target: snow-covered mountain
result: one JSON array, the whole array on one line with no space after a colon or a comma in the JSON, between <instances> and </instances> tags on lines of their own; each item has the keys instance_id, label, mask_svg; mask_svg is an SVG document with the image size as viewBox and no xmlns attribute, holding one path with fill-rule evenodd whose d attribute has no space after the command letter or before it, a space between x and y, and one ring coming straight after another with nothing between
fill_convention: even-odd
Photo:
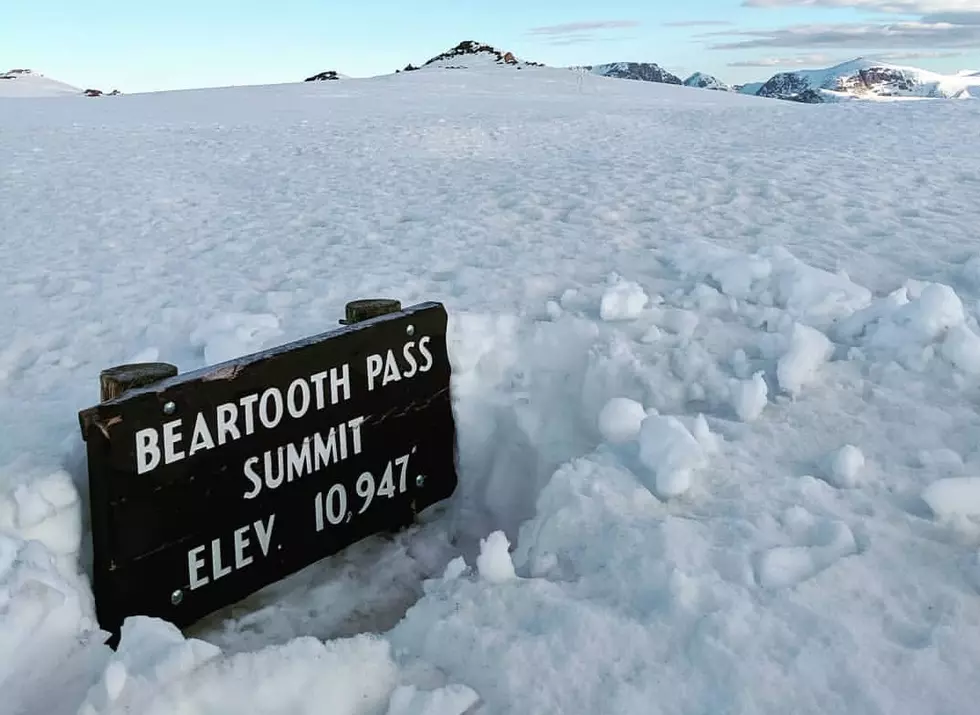
<instances>
[{"instance_id":1,"label":"snow-covered mountain","mask_svg":"<svg viewBox=\"0 0 980 715\"><path fill-rule=\"evenodd\" d=\"M895 65L864 58L858 58L829 68L779 73L767 81L755 94L761 96L810 103L817 103L850 99L941 98L967 98L980 94L980 77L972 73L945 75L911 67Z\"/></svg>"},{"instance_id":2,"label":"snow-covered mountain","mask_svg":"<svg viewBox=\"0 0 980 715\"><path fill-rule=\"evenodd\" d=\"M580 68L587 70L594 74L607 77L669 84L682 85L684 81L655 63L639 62L616 62L596 65L587 65Z\"/></svg>"},{"instance_id":3,"label":"snow-covered mountain","mask_svg":"<svg viewBox=\"0 0 980 715\"><path fill-rule=\"evenodd\" d=\"M523 61L516 57L512 52L501 50L491 45L469 40L460 43L454 47L430 59L419 68L410 65L404 69L408 71L425 68L446 69L470 69L484 67L492 65L518 68L536 66L543 66L539 63Z\"/></svg>"},{"instance_id":4,"label":"snow-covered mountain","mask_svg":"<svg viewBox=\"0 0 980 715\"><path fill-rule=\"evenodd\" d=\"M306 78L304 81L308 82L321 81L333 81L347 78L346 76L334 70L327 70Z\"/></svg>"},{"instance_id":5,"label":"snow-covered mountain","mask_svg":"<svg viewBox=\"0 0 980 715\"><path fill-rule=\"evenodd\" d=\"M0 73L0 97L29 97L33 98L72 95L81 95L83 90L68 84L47 77L29 69L15 69Z\"/></svg>"},{"instance_id":6,"label":"snow-covered mountain","mask_svg":"<svg viewBox=\"0 0 980 715\"><path fill-rule=\"evenodd\" d=\"M685 86L706 89L722 91L732 91L732 87L716 78L712 75L701 72L695 72L682 82Z\"/></svg>"}]
</instances>

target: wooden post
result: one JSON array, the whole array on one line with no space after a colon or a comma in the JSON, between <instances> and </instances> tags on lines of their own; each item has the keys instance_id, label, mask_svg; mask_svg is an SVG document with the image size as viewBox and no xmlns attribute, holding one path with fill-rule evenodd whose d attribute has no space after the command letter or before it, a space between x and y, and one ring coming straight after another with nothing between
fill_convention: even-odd
<instances>
[{"instance_id":1,"label":"wooden post","mask_svg":"<svg viewBox=\"0 0 980 715\"><path fill-rule=\"evenodd\" d=\"M101 401L105 402L118 397L130 389L146 386L177 375L179 369L170 363L136 363L117 366L103 370L100 374Z\"/></svg>"},{"instance_id":2,"label":"wooden post","mask_svg":"<svg viewBox=\"0 0 980 715\"><path fill-rule=\"evenodd\" d=\"M378 316L401 311L401 301L390 299L363 299L347 303L345 310L345 319L339 320L341 324L348 325L364 321Z\"/></svg>"}]
</instances>

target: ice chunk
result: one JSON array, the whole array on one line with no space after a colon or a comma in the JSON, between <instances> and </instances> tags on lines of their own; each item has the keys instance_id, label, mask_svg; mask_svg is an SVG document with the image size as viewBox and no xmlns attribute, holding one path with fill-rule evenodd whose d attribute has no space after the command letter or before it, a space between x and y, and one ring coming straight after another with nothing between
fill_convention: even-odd
<instances>
[{"instance_id":1,"label":"ice chunk","mask_svg":"<svg viewBox=\"0 0 980 715\"><path fill-rule=\"evenodd\" d=\"M461 715L479 701L479 696L470 688L462 685L454 684L431 691L420 691L415 685L403 685L395 688L388 706L387 715Z\"/></svg>"},{"instance_id":2,"label":"ice chunk","mask_svg":"<svg viewBox=\"0 0 980 715\"><path fill-rule=\"evenodd\" d=\"M484 580L494 583L504 582L516 578L514 566L509 551L509 542L503 531L495 531L485 539L481 539L480 546L480 552L476 564L480 575Z\"/></svg>"},{"instance_id":3,"label":"ice chunk","mask_svg":"<svg viewBox=\"0 0 980 715\"><path fill-rule=\"evenodd\" d=\"M636 283L620 279L607 288L601 299L600 310L600 316L603 321L610 321L631 320L639 317L649 300L648 296L640 285Z\"/></svg>"},{"instance_id":4,"label":"ice chunk","mask_svg":"<svg viewBox=\"0 0 980 715\"><path fill-rule=\"evenodd\" d=\"M739 419L746 422L754 421L761 415L768 402L768 386L763 378L764 372L759 370L749 380L733 380L730 385L732 405Z\"/></svg>"},{"instance_id":5,"label":"ice chunk","mask_svg":"<svg viewBox=\"0 0 980 715\"><path fill-rule=\"evenodd\" d=\"M599 414L598 421L599 430L605 440L614 443L623 443L635 438L639 432L642 423L647 416L646 412L642 404L632 399L621 397L614 397L608 401Z\"/></svg>"},{"instance_id":6,"label":"ice chunk","mask_svg":"<svg viewBox=\"0 0 980 715\"><path fill-rule=\"evenodd\" d=\"M941 355L957 368L971 375L980 375L980 337L964 324L955 326L950 329L941 348Z\"/></svg>"},{"instance_id":7,"label":"ice chunk","mask_svg":"<svg viewBox=\"0 0 980 715\"><path fill-rule=\"evenodd\" d=\"M792 395L797 395L807 383L813 380L819 368L829 359L833 352L833 344L822 332L797 322L793 329L789 349L779 360L777 366L777 379L780 387Z\"/></svg>"},{"instance_id":8,"label":"ice chunk","mask_svg":"<svg viewBox=\"0 0 980 715\"><path fill-rule=\"evenodd\" d=\"M922 493L921 497L938 517L958 516L980 516L980 477L951 477L938 480L929 485Z\"/></svg>"},{"instance_id":9,"label":"ice chunk","mask_svg":"<svg viewBox=\"0 0 980 715\"><path fill-rule=\"evenodd\" d=\"M840 488L851 488L857 485L860 474L865 464L865 458L860 449L853 445L847 444L828 457L827 464L827 478L830 483Z\"/></svg>"},{"instance_id":10,"label":"ice chunk","mask_svg":"<svg viewBox=\"0 0 980 715\"><path fill-rule=\"evenodd\" d=\"M639 434L640 446L640 458L643 464L650 469L655 478L654 491L661 496L668 498L682 494L690 488L692 479L692 472L706 464L707 460L703 446L688 429L674 416L650 416L643 423Z\"/></svg>"}]
</instances>

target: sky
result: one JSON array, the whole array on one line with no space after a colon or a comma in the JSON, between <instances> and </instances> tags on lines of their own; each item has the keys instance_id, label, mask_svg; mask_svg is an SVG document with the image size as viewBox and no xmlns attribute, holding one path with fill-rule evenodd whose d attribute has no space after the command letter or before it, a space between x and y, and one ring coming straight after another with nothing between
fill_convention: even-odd
<instances>
[{"instance_id":1,"label":"sky","mask_svg":"<svg viewBox=\"0 0 980 715\"><path fill-rule=\"evenodd\" d=\"M167 0L33 0L7 4L0 13L0 69L29 68L78 87L129 92L298 81L327 69L358 77L387 74L410 63L419 64L464 40L478 40L513 52L520 58L558 66L623 61L655 62L683 78L698 70L732 83L763 80L780 71L827 66L862 55L943 72L980 68L980 0L689 0L685 2L637 0L534 0L427 0L421 4L397 0Z\"/></svg>"}]
</instances>

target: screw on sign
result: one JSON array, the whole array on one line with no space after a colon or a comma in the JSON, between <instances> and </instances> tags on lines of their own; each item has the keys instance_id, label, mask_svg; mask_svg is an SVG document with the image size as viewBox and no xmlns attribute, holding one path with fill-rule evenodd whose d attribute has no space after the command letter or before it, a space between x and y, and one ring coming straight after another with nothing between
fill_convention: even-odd
<instances>
[{"instance_id":1,"label":"screw on sign","mask_svg":"<svg viewBox=\"0 0 980 715\"><path fill-rule=\"evenodd\" d=\"M361 539L409 525L417 513L450 497L456 488L456 433L452 404L446 334L448 315L440 303L424 303L403 309L398 301L372 300L349 303L342 328L182 375L165 362L122 366L102 373L102 402L78 414L87 448L94 558L93 581L99 624L117 638L122 621L129 615L158 616L184 626Z\"/></svg>"}]
</instances>

